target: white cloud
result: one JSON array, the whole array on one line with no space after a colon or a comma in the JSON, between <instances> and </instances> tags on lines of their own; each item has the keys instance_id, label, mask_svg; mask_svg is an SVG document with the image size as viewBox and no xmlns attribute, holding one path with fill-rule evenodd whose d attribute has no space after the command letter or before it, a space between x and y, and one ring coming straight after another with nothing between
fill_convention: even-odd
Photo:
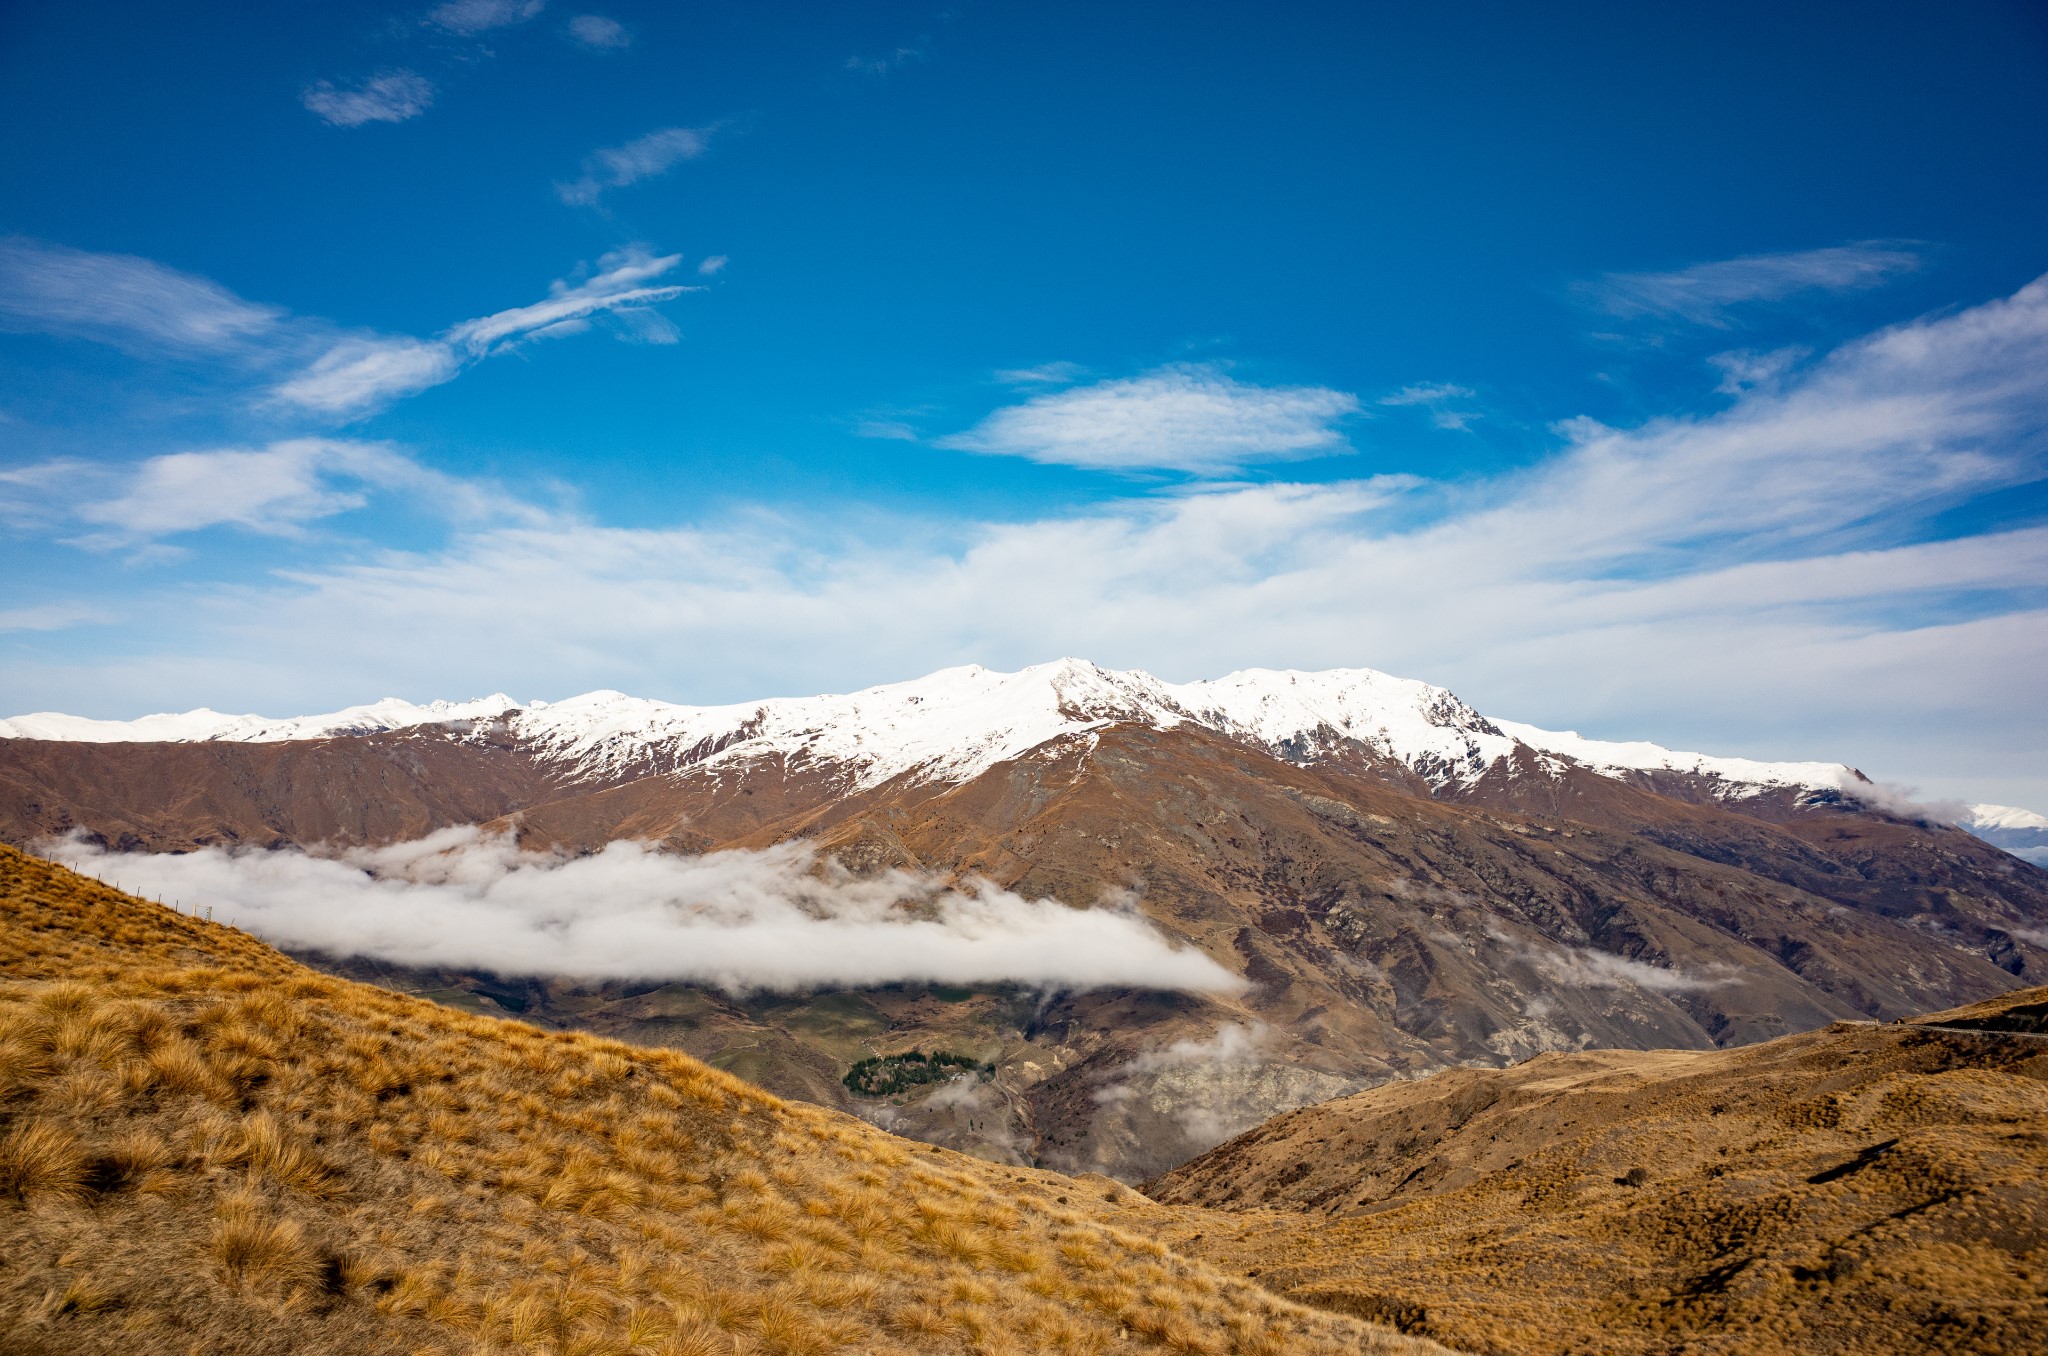
<instances>
[{"instance_id":1,"label":"white cloud","mask_svg":"<svg viewBox=\"0 0 2048 1356\"><path fill-rule=\"evenodd\" d=\"M663 173L683 161L697 158L707 150L713 129L676 127L657 130L617 147L599 149L584 158L580 179L556 184L556 192L563 202L572 205L595 205L607 190L623 187Z\"/></svg>"},{"instance_id":2,"label":"white cloud","mask_svg":"<svg viewBox=\"0 0 2048 1356\"><path fill-rule=\"evenodd\" d=\"M1740 395L1753 389L1774 386L1811 353L1808 348L1794 346L1769 351L1735 350L1712 355L1708 361L1723 374L1715 389L1720 394Z\"/></svg>"},{"instance_id":3,"label":"white cloud","mask_svg":"<svg viewBox=\"0 0 2048 1356\"><path fill-rule=\"evenodd\" d=\"M714 276L723 271L729 262L728 256L721 254L710 256L701 261L697 268L699 274L707 277Z\"/></svg>"},{"instance_id":4,"label":"white cloud","mask_svg":"<svg viewBox=\"0 0 2048 1356\"><path fill-rule=\"evenodd\" d=\"M896 870L861 879L798 844L679 857L626 841L581 858L522 852L508 839L459 827L413 842L322 857L300 852L206 848L183 854L111 854L74 840L43 845L48 856L130 890L200 908L278 945L415 965L481 968L501 973L698 981L738 992L914 982L1007 983L1061 989L1131 986L1222 993L1238 992L1244 983L1198 950L1173 948L1142 916L1111 908L1070 908L1053 899L1028 900L983 881L952 889L933 877Z\"/></svg>"},{"instance_id":5,"label":"white cloud","mask_svg":"<svg viewBox=\"0 0 2048 1356\"><path fill-rule=\"evenodd\" d=\"M596 273L583 281L556 280L545 300L458 324L446 332L447 341L479 357L564 321L580 319L605 311L648 306L676 298L694 288L681 285L644 285L674 269L680 263L681 255L656 256L638 245L603 255Z\"/></svg>"},{"instance_id":6,"label":"white cloud","mask_svg":"<svg viewBox=\"0 0 2048 1356\"><path fill-rule=\"evenodd\" d=\"M322 413L345 416L367 413L395 399L452 380L465 365L528 340L583 332L593 316L612 314L622 338L657 344L676 343L680 331L651 307L696 289L681 285L645 285L676 268L681 255L656 256L640 245L603 255L594 273L580 280L556 279L544 300L454 325L434 340L376 336L342 338L295 376L273 388L273 399Z\"/></svg>"},{"instance_id":7,"label":"white cloud","mask_svg":"<svg viewBox=\"0 0 2048 1356\"><path fill-rule=\"evenodd\" d=\"M526 22L537 16L544 9L544 0L449 0L429 11L427 22L452 33L468 36L498 28L513 26Z\"/></svg>"},{"instance_id":8,"label":"white cloud","mask_svg":"<svg viewBox=\"0 0 2048 1356\"><path fill-rule=\"evenodd\" d=\"M373 122L401 122L419 115L431 105L434 92L432 83L414 71L403 69L379 73L351 90L322 79L302 92L302 103L309 111L333 126L354 127Z\"/></svg>"},{"instance_id":9,"label":"white cloud","mask_svg":"<svg viewBox=\"0 0 2048 1356\"><path fill-rule=\"evenodd\" d=\"M1851 789L1850 793L1854 799L1897 817L1950 825L1960 825L1970 817L1971 807L1960 800L1930 799L1922 796L1917 787L1885 782L1874 782Z\"/></svg>"},{"instance_id":10,"label":"white cloud","mask_svg":"<svg viewBox=\"0 0 2048 1356\"><path fill-rule=\"evenodd\" d=\"M1087 370L1080 364L1063 361L1055 361L1024 368L1000 370L993 374L996 381L1004 384L1017 386L1068 385L1087 375Z\"/></svg>"},{"instance_id":11,"label":"white cloud","mask_svg":"<svg viewBox=\"0 0 2048 1356\"><path fill-rule=\"evenodd\" d=\"M235 524L261 532L278 533L362 505L365 495L358 489L340 489L337 480L375 481L394 471L397 455L374 445L302 438L258 450L225 450L178 453L152 458L140 465L128 492L114 499L81 505L76 512L81 520L106 526L124 538L152 538L220 524Z\"/></svg>"},{"instance_id":12,"label":"white cloud","mask_svg":"<svg viewBox=\"0 0 2048 1356\"><path fill-rule=\"evenodd\" d=\"M632 35L616 20L602 16L585 14L572 17L566 26L570 36L581 45L594 50L613 50L624 49L632 44Z\"/></svg>"},{"instance_id":13,"label":"white cloud","mask_svg":"<svg viewBox=\"0 0 2048 1356\"><path fill-rule=\"evenodd\" d=\"M682 335L680 328L667 316L649 306L626 305L614 308L609 313L609 318L621 338L631 342L659 345L670 345L680 342Z\"/></svg>"},{"instance_id":14,"label":"white cloud","mask_svg":"<svg viewBox=\"0 0 2048 1356\"><path fill-rule=\"evenodd\" d=\"M1222 1065L1242 1065L1256 1063L1268 1057L1266 1049L1271 1032L1263 1023L1254 1022L1249 1026L1233 1023L1222 1024L1207 1040L1184 1038L1160 1050L1143 1052L1125 1066L1128 1072L1148 1073L1166 1069Z\"/></svg>"},{"instance_id":15,"label":"white cloud","mask_svg":"<svg viewBox=\"0 0 2048 1356\"><path fill-rule=\"evenodd\" d=\"M70 461L48 463L13 474L13 483L32 487L33 502L45 522L70 520L97 529L70 542L93 549L113 549L228 524L267 535L291 535L313 522L364 506L374 491L409 492L430 505L437 514L463 522L502 517L537 524L542 515L488 485L459 480L424 466L389 444L321 438L278 440L261 448L220 448L165 454L128 466Z\"/></svg>"},{"instance_id":16,"label":"white cloud","mask_svg":"<svg viewBox=\"0 0 2048 1356\"><path fill-rule=\"evenodd\" d=\"M1635 989L1648 992L1669 993L1697 991L1739 983L1741 976L1732 966L1712 965L1699 972L1681 971L1590 948L1552 947L1518 941L1490 926L1489 933L1553 983L1577 989Z\"/></svg>"},{"instance_id":17,"label":"white cloud","mask_svg":"<svg viewBox=\"0 0 2048 1356\"><path fill-rule=\"evenodd\" d=\"M1757 255L1701 264L1675 271L1650 273L1614 273L1578 286L1579 295L1590 305L1622 319L1675 319L1722 329L1730 323L1730 311L1745 304L1778 301L1802 291L1844 292L1880 286L1920 266L1920 255L1903 245L1866 242L1815 250Z\"/></svg>"},{"instance_id":18,"label":"white cloud","mask_svg":"<svg viewBox=\"0 0 2048 1356\"><path fill-rule=\"evenodd\" d=\"M884 419L867 419L856 422L853 431L855 436L868 439L916 442L920 440L920 436L914 427L900 420Z\"/></svg>"},{"instance_id":19,"label":"white cloud","mask_svg":"<svg viewBox=\"0 0 2048 1356\"><path fill-rule=\"evenodd\" d=\"M297 376L279 385L274 392L278 400L328 414L354 414L451 380L460 371L460 360L449 344L401 337L350 337L337 342Z\"/></svg>"},{"instance_id":20,"label":"white cloud","mask_svg":"<svg viewBox=\"0 0 2048 1356\"><path fill-rule=\"evenodd\" d=\"M1093 1128L1097 1136L1112 1140L1128 1136L1149 1140L1158 1133L1132 1117L1148 1112L1171 1121L1185 1142L1183 1155L1208 1149L1278 1114L1355 1090L1356 1081L1310 1068L1272 1048L1272 1029L1256 1021L1249 1026L1225 1023L1206 1039L1182 1039L1160 1050L1141 1052L1092 1093L1099 1110Z\"/></svg>"},{"instance_id":21,"label":"white cloud","mask_svg":"<svg viewBox=\"0 0 2048 1356\"><path fill-rule=\"evenodd\" d=\"M1450 408L1454 403L1474 398L1476 393L1471 389L1448 383L1427 383L1409 385L1379 398L1375 403L1382 406L1395 407L1419 406L1427 409L1435 426L1446 430L1462 430L1479 417L1475 412Z\"/></svg>"},{"instance_id":22,"label":"white cloud","mask_svg":"<svg viewBox=\"0 0 2048 1356\"><path fill-rule=\"evenodd\" d=\"M1265 387L1239 383L1215 367L1186 365L1163 368L1135 379L1115 380L1042 395L992 413L971 431L939 440L939 446L985 454L1021 456L1039 462L1103 469L1169 469L1218 475L1253 462L1294 458L1345 450L1335 422L1359 410L1355 396L1320 387Z\"/></svg>"},{"instance_id":23,"label":"white cloud","mask_svg":"<svg viewBox=\"0 0 2048 1356\"><path fill-rule=\"evenodd\" d=\"M16 237L0 238L0 323L7 327L89 338L146 353L163 350L216 351L238 346L275 328L285 315L279 309L246 301L211 281L133 256L93 253Z\"/></svg>"}]
</instances>

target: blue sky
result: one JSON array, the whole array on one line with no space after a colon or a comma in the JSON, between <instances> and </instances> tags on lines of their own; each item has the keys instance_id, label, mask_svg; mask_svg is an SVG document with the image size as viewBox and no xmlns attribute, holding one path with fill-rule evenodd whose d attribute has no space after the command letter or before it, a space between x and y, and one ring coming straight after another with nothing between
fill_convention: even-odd
<instances>
[{"instance_id":1,"label":"blue sky","mask_svg":"<svg viewBox=\"0 0 2048 1356\"><path fill-rule=\"evenodd\" d=\"M558 697L600 685L692 702L854 687L969 661L1005 668L1070 652L1183 680L1247 666L1368 665L1445 684L1500 716L1732 753L1844 759L1926 792L2048 806L2048 730L2038 680L2048 656L2048 290L2048 20L2035 5L665 6L459 0L438 6L8 5L0 27L0 521L10 590L0 605L0 707L114 716L200 705L282 714L392 695Z\"/></svg>"}]
</instances>

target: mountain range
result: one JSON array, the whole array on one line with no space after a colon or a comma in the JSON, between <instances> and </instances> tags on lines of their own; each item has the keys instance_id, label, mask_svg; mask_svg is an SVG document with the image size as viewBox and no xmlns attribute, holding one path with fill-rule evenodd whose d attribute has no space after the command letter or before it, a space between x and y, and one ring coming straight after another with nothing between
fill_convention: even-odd
<instances>
[{"instance_id":1,"label":"mountain range","mask_svg":"<svg viewBox=\"0 0 2048 1356\"><path fill-rule=\"evenodd\" d=\"M1231 982L1195 986L964 980L937 970L842 985L679 982L653 950L641 977L419 960L374 942L294 948L327 967L464 1006L685 1049L780 1092L854 1111L907 1134L1001 1158L1138 1179L1162 1172L1279 1111L1442 1068L1594 1047L1707 1049L1976 1001L2048 976L2048 873L1834 763L1752 761L1604 741L1486 717L1445 689L1368 670L1248 672L1186 685L1069 659L1005 675L972 666L847 695L692 708L601 692L556 702L381 703L287 721L195 711L116 723L39 713L0 722L0 837L100 854L84 867L132 883L176 854L244 862L300 851L332 856L469 827L561 861L641 842L672 856L805 847L853 879L914 878L1115 914L1207 962ZM916 1049L956 1051L994 1069L984 1082L871 1099L842 1083L855 1060ZM2023 813L1979 806L1966 821L1984 835L2034 830Z\"/></svg>"}]
</instances>

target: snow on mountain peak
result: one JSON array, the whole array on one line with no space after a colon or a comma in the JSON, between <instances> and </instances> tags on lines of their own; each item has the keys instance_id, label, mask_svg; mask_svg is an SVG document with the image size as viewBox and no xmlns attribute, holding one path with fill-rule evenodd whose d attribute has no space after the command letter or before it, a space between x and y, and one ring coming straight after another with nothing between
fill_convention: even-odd
<instances>
[{"instance_id":1,"label":"snow on mountain peak","mask_svg":"<svg viewBox=\"0 0 2048 1356\"><path fill-rule=\"evenodd\" d=\"M1976 804L1969 807L1969 814L1963 826L1973 831L1990 830L2025 830L2048 831L2048 817L2023 808L1991 804Z\"/></svg>"},{"instance_id":2,"label":"snow on mountain peak","mask_svg":"<svg viewBox=\"0 0 2048 1356\"><path fill-rule=\"evenodd\" d=\"M1842 764L1818 762L1768 762L1670 750L1647 742L1613 742L1588 739L1572 731L1552 732L1516 722L1496 721L1502 732L1536 749L1566 757L1602 775L1621 778L1635 772L1674 772L1710 780L1723 798L1747 796L1774 789L1815 789L1853 791L1866 782L1856 771Z\"/></svg>"},{"instance_id":3,"label":"snow on mountain peak","mask_svg":"<svg viewBox=\"0 0 2048 1356\"><path fill-rule=\"evenodd\" d=\"M668 703L605 690L523 706L502 693L468 702L417 705L394 698L326 715L276 720L201 710L119 723L44 713L0 721L0 737L99 741L269 741L371 734L419 726L503 718L518 739L574 776L590 779L741 765L757 759L780 759L789 767L811 766L863 788L911 773L922 781L960 782L1057 739L1123 722L1167 729L1187 722L1301 762L1360 746L1406 766L1437 788L1471 784L1521 743L1613 776L1664 769L1714 779L1721 795L1740 796L1783 787L1847 788L1857 775L1839 764L1758 762L1678 752L1643 743L1606 743L1485 717L1444 688L1363 668L1316 671L1245 669L1217 679L1175 684L1138 670L1114 671L1077 658L1064 658L1005 674L972 664L850 693L701 707Z\"/></svg>"}]
</instances>

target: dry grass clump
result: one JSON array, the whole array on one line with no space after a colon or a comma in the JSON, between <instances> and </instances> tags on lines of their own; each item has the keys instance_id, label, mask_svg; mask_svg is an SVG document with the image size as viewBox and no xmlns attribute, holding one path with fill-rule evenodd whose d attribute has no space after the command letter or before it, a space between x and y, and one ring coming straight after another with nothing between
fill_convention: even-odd
<instances>
[{"instance_id":1,"label":"dry grass clump","mask_svg":"<svg viewBox=\"0 0 2048 1356\"><path fill-rule=\"evenodd\" d=\"M41 1119L29 1119L15 1124L0 1145L0 1189L21 1202L45 1200L63 1201L83 1199L87 1194L89 1163L75 1136L60 1125Z\"/></svg>"},{"instance_id":2,"label":"dry grass clump","mask_svg":"<svg viewBox=\"0 0 2048 1356\"><path fill-rule=\"evenodd\" d=\"M1297 1306L1054 1201L1088 1196L1054 1174L1020 1174L892 1138L847 1116L783 1102L682 1055L486 1018L313 973L233 932L133 899L40 861L0 848L0 1321L14 1352L409 1352L823 1356L833 1352L1333 1352L1434 1350L1390 1331Z\"/></svg>"}]
</instances>

